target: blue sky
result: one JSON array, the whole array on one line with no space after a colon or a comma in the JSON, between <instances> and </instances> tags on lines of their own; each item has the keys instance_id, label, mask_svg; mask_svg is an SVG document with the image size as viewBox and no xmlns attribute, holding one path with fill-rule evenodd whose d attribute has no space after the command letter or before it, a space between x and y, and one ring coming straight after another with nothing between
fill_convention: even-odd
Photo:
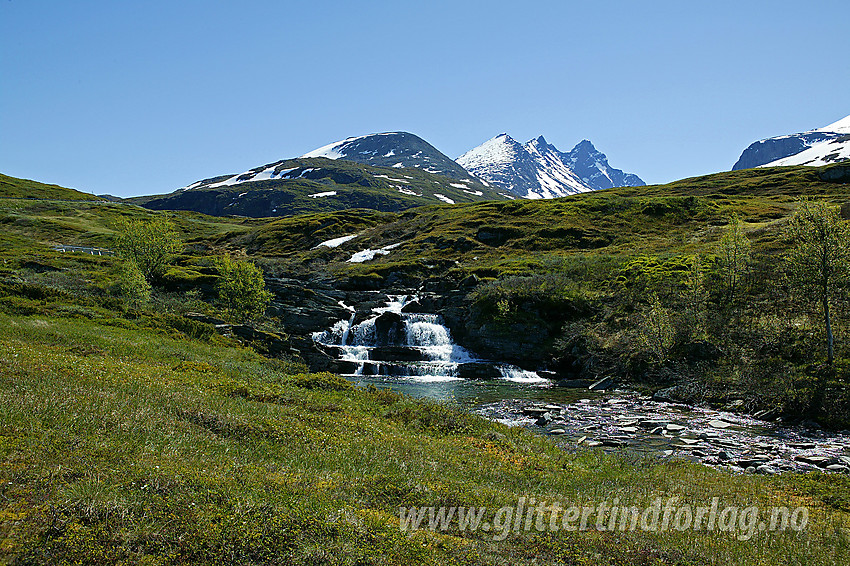
<instances>
[{"instance_id":1,"label":"blue sky","mask_svg":"<svg viewBox=\"0 0 850 566\"><path fill-rule=\"evenodd\" d=\"M564 151L586 137L607 154L612 165L638 174L648 182L662 182L729 169L743 149L755 139L821 127L850 114L850 64L846 58L849 1L554 1L529 2L471 1L388 2L282 1L92 1L0 0L0 173L122 196L168 192L202 178L233 172L301 154L341 138L376 132L405 130L419 135L453 158L503 131L522 142L541 134Z\"/></svg>"}]
</instances>

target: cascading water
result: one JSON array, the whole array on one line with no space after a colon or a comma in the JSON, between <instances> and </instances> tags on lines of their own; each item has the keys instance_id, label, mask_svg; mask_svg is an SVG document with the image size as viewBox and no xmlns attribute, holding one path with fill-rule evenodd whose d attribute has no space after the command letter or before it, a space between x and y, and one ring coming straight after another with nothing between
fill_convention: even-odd
<instances>
[{"instance_id":1,"label":"cascading water","mask_svg":"<svg viewBox=\"0 0 850 566\"><path fill-rule=\"evenodd\" d=\"M478 359L461 346L453 343L449 329L443 324L442 316L435 314L402 312L404 307L417 297L410 295L388 295L386 305L372 309L370 318L354 325L357 315L354 309L341 302L341 306L353 312L349 320L340 320L326 331L316 333L312 336L316 342L337 349L341 361L348 362L352 370L350 376L379 376L414 379L418 381L445 381L458 380L469 374L469 368L473 367L480 372L482 366L489 367L493 376L524 383L547 382L534 374L506 364L492 364Z\"/></svg>"}]
</instances>

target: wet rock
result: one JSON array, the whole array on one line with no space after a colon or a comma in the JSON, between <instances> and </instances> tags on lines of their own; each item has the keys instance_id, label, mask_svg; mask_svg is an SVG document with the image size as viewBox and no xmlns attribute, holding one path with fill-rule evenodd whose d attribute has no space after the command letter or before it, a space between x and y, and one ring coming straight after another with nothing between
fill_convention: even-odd
<instances>
[{"instance_id":1,"label":"wet rock","mask_svg":"<svg viewBox=\"0 0 850 566\"><path fill-rule=\"evenodd\" d=\"M522 413L527 416L534 416L538 417L543 414L549 411L543 407L539 407L529 406L531 407L526 407L522 409Z\"/></svg>"},{"instance_id":2,"label":"wet rock","mask_svg":"<svg viewBox=\"0 0 850 566\"><path fill-rule=\"evenodd\" d=\"M472 274L460 281L459 285L466 288L473 287L477 286L480 282L480 278L476 275Z\"/></svg>"},{"instance_id":3,"label":"wet rock","mask_svg":"<svg viewBox=\"0 0 850 566\"><path fill-rule=\"evenodd\" d=\"M597 381L589 386L588 389L594 391L598 391L612 389L616 386L616 381L608 376Z\"/></svg>"},{"instance_id":4,"label":"wet rock","mask_svg":"<svg viewBox=\"0 0 850 566\"><path fill-rule=\"evenodd\" d=\"M589 388L593 383L592 381L584 379L561 379L556 382L557 387L576 388ZM540 375L540 372L537 373Z\"/></svg>"},{"instance_id":5,"label":"wet rock","mask_svg":"<svg viewBox=\"0 0 850 566\"><path fill-rule=\"evenodd\" d=\"M555 428L551 430L550 429L549 434L554 435L562 435L566 433L566 430L562 428Z\"/></svg>"},{"instance_id":6,"label":"wet rock","mask_svg":"<svg viewBox=\"0 0 850 566\"><path fill-rule=\"evenodd\" d=\"M457 365L456 375L462 379L479 380L490 380L502 378L501 372L494 365L484 362L470 362Z\"/></svg>"},{"instance_id":7,"label":"wet rock","mask_svg":"<svg viewBox=\"0 0 850 566\"><path fill-rule=\"evenodd\" d=\"M547 426L553 419L552 413L546 412L540 416L536 422L537 426Z\"/></svg>"},{"instance_id":8,"label":"wet rock","mask_svg":"<svg viewBox=\"0 0 850 566\"><path fill-rule=\"evenodd\" d=\"M824 468L827 466L838 463L838 459L833 457L814 455L796 455L793 460Z\"/></svg>"},{"instance_id":9,"label":"wet rock","mask_svg":"<svg viewBox=\"0 0 850 566\"><path fill-rule=\"evenodd\" d=\"M639 426L643 428L650 428L650 429L658 427L664 427L669 422L664 420L643 420L639 422Z\"/></svg>"},{"instance_id":10,"label":"wet rock","mask_svg":"<svg viewBox=\"0 0 850 566\"><path fill-rule=\"evenodd\" d=\"M670 423L665 426L665 430L669 432L679 432L684 430L688 427L681 425Z\"/></svg>"},{"instance_id":11,"label":"wet rock","mask_svg":"<svg viewBox=\"0 0 850 566\"><path fill-rule=\"evenodd\" d=\"M384 346L401 343L403 336L403 324L401 314L390 311L383 313L375 319L375 335L376 345L380 346Z\"/></svg>"},{"instance_id":12,"label":"wet rock","mask_svg":"<svg viewBox=\"0 0 850 566\"><path fill-rule=\"evenodd\" d=\"M654 401L663 402L669 402L678 403L683 401L681 390L680 386L674 386L666 389L659 390L654 393L651 399Z\"/></svg>"},{"instance_id":13,"label":"wet rock","mask_svg":"<svg viewBox=\"0 0 850 566\"><path fill-rule=\"evenodd\" d=\"M776 475L780 471L768 465L763 464L756 467L755 471L760 474L771 475Z\"/></svg>"},{"instance_id":14,"label":"wet rock","mask_svg":"<svg viewBox=\"0 0 850 566\"><path fill-rule=\"evenodd\" d=\"M732 424L722 420L717 419L713 419L708 422L709 427L720 429L724 429L728 428L732 426Z\"/></svg>"},{"instance_id":15,"label":"wet rock","mask_svg":"<svg viewBox=\"0 0 850 566\"><path fill-rule=\"evenodd\" d=\"M638 429L635 427L624 426L619 429L622 432L632 434L637 433Z\"/></svg>"},{"instance_id":16,"label":"wet rock","mask_svg":"<svg viewBox=\"0 0 850 566\"><path fill-rule=\"evenodd\" d=\"M592 447L597 447L602 445L602 442L594 440L587 440L584 442L585 446Z\"/></svg>"},{"instance_id":17,"label":"wet rock","mask_svg":"<svg viewBox=\"0 0 850 566\"><path fill-rule=\"evenodd\" d=\"M826 471L845 473L850 472L850 468L840 464L831 464L825 467Z\"/></svg>"},{"instance_id":18,"label":"wet rock","mask_svg":"<svg viewBox=\"0 0 850 566\"><path fill-rule=\"evenodd\" d=\"M773 458L767 457L749 457L747 458L742 458L737 461L738 465L744 468L757 467L770 461Z\"/></svg>"},{"instance_id":19,"label":"wet rock","mask_svg":"<svg viewBox=\"0 0 850 566\"><path fill-rule=\"evenodd\" d=\"M545 350L539 346L550 337L549 331L544 327L537 324L517 322L507 325L485 321L481 323L472 323L463 326L464 345L487 359L499 360L523 367L536 367L542 362L545 355ZM450 326L452 331L455 336L455 328Z\"/></svg>"},{"instance_id":20,"label":"wet rock","mask_svg":"<svg viewBox=\"0 0 850 566\"><path fill-rule=\"evenodd\" d=\"M421 361L429 359L420 349L404 346L384 346L384 347L372 349L370 353L370 358L376 361Z\"/></svg>"},{"instance_id":21,"label":"wet rock","mask_svg":"<svg viewBox=\"0 0 850 566\"><path fill-rule=\"evenodd\" d=\"M806 450L815 448L816 444L812 442L788 442L787 445L792 448L794 448Z\"/></svg>"},{"instance_id":22,"label":"wet rock","mask_svg":"<svg viewBox=\"0 0 850 566\"><path fill-rule=\"evenodd\" d=\"M613 438L604 438L600 440L603 446L612 447L624 447L628 445L627 441L623 439Z\"/></svg>"}]
</instances>

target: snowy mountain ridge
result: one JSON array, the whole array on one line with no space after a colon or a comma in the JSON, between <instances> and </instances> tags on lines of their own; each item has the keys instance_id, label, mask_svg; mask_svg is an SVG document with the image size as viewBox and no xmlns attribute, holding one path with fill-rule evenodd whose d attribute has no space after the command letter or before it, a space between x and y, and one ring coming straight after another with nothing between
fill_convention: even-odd
<instances>
[{"instance_id":1,"label":"snowy mountain ridge","mask_svg":"<svg viewBox=\"0 0 850 566\"><path fill-rule=\"evenodd\" d=\"M418 168L427 172L461 180L476 180L466 170L420 137L407 132L387 132L347 138L321 147L300 156L304 158L315 158L322 157L335 160L339 159L357 162L372 166L400 168Z\"/></svg>"},{"instance_id":2,"label":"snowy mountain ridge","mask_svg":"<svg viewBox=\"0 0 850 566\"><path fill-rule=\"evenodd\" d=\"M732 168L734 170L758 167L768 167L798 165L820 166L838 162L850 160L850 115L838 121L823 127L800 133L772 137L757 141L746 148Z\"/></svg>"},{"instance_id":3,"label":"snowy mountain ridge","mask_svg":"<svg viewBox=\"0 0 850 566\"><path fill-rule=\"evenodd\" d=\"M583 140L569 152L561 152L541 136L522 144L513 139L507 133L502 133L460 156L456 161L472 174L487 181L492 185L529 199L552 198L618 186L641 186L645 184L638 176L610 167L605 155L597 150L589 140Z\"/></svg>"}]
</instances>

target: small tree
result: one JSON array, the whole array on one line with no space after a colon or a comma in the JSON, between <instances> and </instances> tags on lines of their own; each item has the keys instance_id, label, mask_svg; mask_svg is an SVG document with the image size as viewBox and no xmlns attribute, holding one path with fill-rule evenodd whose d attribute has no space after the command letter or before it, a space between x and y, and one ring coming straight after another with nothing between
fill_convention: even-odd
<instances>
[{"instance_id":1,"label":"small tree","mask_svg":"<svg viewBox=\"0 0 850 566\"><path fill-rule=\"evenodd\" d=\"M117 242L117 251L123 257L134 262L149 283L161 277L165 270L169 257L181 249L180 241L173 223L163 216L158 216L148 221L133 219L120 221Z\"/></svg>"},{"instance_id":2,"label":"small tree","mask_svg":"<svg viewBox=\"0 0 850 566\"><path fill-rule=\"evenodd\" d=\"M707 333L706 320L708 293L706 282L706 276L701 257L697 255L692 258L684 280L685 285L681 297L684 306L683 313L688 326L687 330L689 339L697 339L705 337Z\"/></svg>"},{"instance_id":3,"label":"small tree","mask_svg":"<svg viewBox=\"0 0 850 566\"><path fill-rule=\"evenodd\" d=\"M830 303L842 286L846 284L850 259L850 227L846 221L842 220L837 207L830 206L825 203L805 199L800 201L798 208L791 220L788 233L794 244L787 256L789 277L794 285L794 290L806 300L814 300L820 305L826 339L827 364L832 365L834 358L834 342L831 317Z\"/></svg>"},{"instance_id":4,"label":"small tree","mask_svg":"<svg viewBox=\"0 0 850 566\"><path fill-rule=\"evenodd\" d=\"M730 303L734 303L737 298L750 267L750 257L751 245L749 240L743 232L742 222L737 215L732 215L726 232L720 239L717 249L717 262L727 299Z\"/></svg>"},{"instance_id":5,"label":"small tree","mask_svg":"<svg viewBox=\"0 0 850 566\"><path fill-rule=\"evenodd\" d=\"M250 261L235 261L228 254L216 260L221 277L217 285L218 296L220 301L229 314L234 318L244 320L249 320L263 314L273 295L266 290L262 270Z\"/></svg>"},{"instance_id":6,"label":"small tree","mask_svg":"<svg viewBox=\"0 0 850 566\"><path fill-rule=\"evenodd\" d=\"M121 266L121 277L119 281L119 287L121 294L130 305L137 306L144 304L150 299L151 291L151 287L138 265L133 259L126 259Z\"/></svg>"},{"instance_id":7,"label":"small tree","mask_svg":"<svg viewBox=\"0 0 850 566\"><path fill-rule=\"evenodd\" d=\"M649 297L648 309L642 313L637 329L638 338L642 347L653 355L657 362L662 363L667 360L670 350L674 346L675 330L670 311L662 305L658 296L654 294Z\"/></svg>"}]
</instances>

